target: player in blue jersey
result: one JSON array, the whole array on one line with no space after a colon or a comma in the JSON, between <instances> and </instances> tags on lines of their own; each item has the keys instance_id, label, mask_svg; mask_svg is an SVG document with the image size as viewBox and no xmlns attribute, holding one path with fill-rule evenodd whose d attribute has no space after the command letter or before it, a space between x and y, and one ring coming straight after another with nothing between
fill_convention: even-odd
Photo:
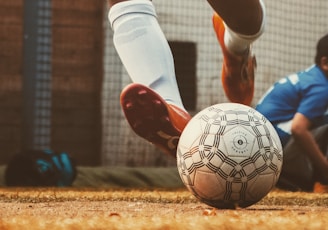
<instances>
[{"instance_id":1,"label":"player in blue jersey","mask_svg":"<svg viewBox=\"0 0 328 230\"><path fill-rule=\"evenodd\" d=\"M108 16L113 32L114 45L133 83L123 89L120 100L123 111L132 129L140 136L153 143L169 155L175 157L177 143L183 129L191 117L183 105L176 80L174 62L168 43L158 23L155 8L152 2L148 0L108 0L109 10ZM207 0L215 12L213 18L213 26L223 53L224 58L221 79L227 96L231 101L246 104L250 104L253 99L255 58L252 53L250 46L263 32L265 24L265 8L262 0Z\"/></svg>"},{"instance_id":2,"label":"player in blue jersey","mask_svg":"<svg viewBox=\"0 0 328 230\"><path fill-rule=\"evenodd\" d=\"M327 112L328 106L328 33L318 41L315 59L315 64L304 71L287 76L274 84L263 97L255 108L269 119L274 126L281 140L284 150L284 162L281 177L278 183L281 187L296 190L298 189L310 191L316 184L316 190L321 189L326 190L324 185L328 185L328 162L327 158L328 132Z\"/></svg>"}]
</instances>

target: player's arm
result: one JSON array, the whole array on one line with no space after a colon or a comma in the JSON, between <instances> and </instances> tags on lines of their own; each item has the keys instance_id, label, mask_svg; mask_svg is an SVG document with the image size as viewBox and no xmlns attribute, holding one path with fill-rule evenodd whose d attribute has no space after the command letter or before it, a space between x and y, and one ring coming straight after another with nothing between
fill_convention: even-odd
<instances>
[{"instance_id":1,"label":"player's arm","mask_svg":"<svg viewBox=\"0 0 328 230\"><path fill-rule=\"evenodd\" d=\"M318 169L327 177L328 177L328 162L326 158L322 152L321 151L312 134L310 130L311 128L311 121L301 113L296 113L293 119L292 125L291 129L293 137L297 140L306 152L314 164L314 166Z\"/></svg>"}]
</instances>

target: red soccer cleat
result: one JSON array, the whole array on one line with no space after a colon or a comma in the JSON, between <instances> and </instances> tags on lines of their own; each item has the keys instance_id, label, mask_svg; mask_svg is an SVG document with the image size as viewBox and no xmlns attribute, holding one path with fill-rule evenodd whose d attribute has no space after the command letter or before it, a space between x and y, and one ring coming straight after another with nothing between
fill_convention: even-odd
<instances>
[{"instance_id":1,"label":"red soccer cleat","mask_svg":"<svg viewBox=\"0 0 328 230\"><path fill-rule=\"evenodd\" d=\"M231 102L242 103L240 104L250 105L252 101L254 93L254 70L256 66L256 61L255 56L251 55L250 49L249 48L245 54L239 56L229 53L224 44L224 38L225 26L222 20L219 15L215 13L213 16L213 24L215 32L223 53L224 58L222 68L222 74L221 78L223 87L226 95Z\"/></svg>"},{"instance_id":2,"label":"red soccer cleat","mask_svg":"<svg viewBox=\"0 0 328 230\"><path fill-rule=\"evenodd\" d=\"M173 157L176 157L176 151L178 142L181 134L184 128L191 118L191 116L185 111L173 105L168 104L154 91L144 85L133 83L123 89L120 100L123 111L127 120L134 132L148 141L154 144L161 149L167 154Z\"/></svg>"}]
</instances>

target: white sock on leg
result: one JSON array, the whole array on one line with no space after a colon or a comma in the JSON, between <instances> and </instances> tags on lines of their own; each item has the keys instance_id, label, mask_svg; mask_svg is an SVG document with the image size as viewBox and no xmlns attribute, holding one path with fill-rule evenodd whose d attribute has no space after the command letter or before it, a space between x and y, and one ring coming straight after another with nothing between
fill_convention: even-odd
<instances>
[{"instance_id":1,"label":"white sock on leg","mask_svg":"<svg viewBox=\"0 0 328 230\"><path fill-rule=\"evenodd\" d=\"M177 105L179 107L184 108L181 99L176 80L174 62L170 48L157 20L154 5L148 0L134 0L132 1L126 1L118 3L111 7L108 16L109 20L114 31L114 45L125 67L133 82L145 85L153 89L169 103Z\"/></svg>"}]
</instances>

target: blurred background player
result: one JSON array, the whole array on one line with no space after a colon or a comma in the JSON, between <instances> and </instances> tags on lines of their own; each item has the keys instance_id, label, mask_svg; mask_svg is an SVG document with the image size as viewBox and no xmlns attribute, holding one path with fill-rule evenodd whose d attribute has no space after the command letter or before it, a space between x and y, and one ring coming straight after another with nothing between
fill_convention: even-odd
<instances>
[{"instance_id":1,"label":"blurred background player","mask_svg":"<svg viewBox=\"0 0 328 230\"><path fill-rule=\"evenodd\" d=\"M108 17L114 33L113 37L114 45L133 83L124 88L121 94L121 105L125 115L132 129L140 136L151 142L168 154L175 157L177 144L182 131L191 118L183 105L176 80L173 56L167 41L158 23L154 6L150 0L107 0L110 8ZM255 59L252 55L250 45L263 33L265 22L265 8L261 0L207 0L214 10L213 23L224 57L222 68L222 81L226 95L231 101L250 105L253 97Z\"/></svg>"},{"instance_id":2,"label":"blurred background player","mask_svg":"<svg viewBox=\"0 0 328 230\"><path fill-rule=\"evenodd\" d=\"M328 34L318 40L316 49L315 64L304 71L293 74L275 83L268 91L260 101L256 108L260 112L268 118L277 130L284 148L284 161L281 176L278 185L291 190L304 190L311 191L316 181L328 185L328 162L327 157L328 131L327 113L328 105ZM328 186L321 186L318 182L315 187L318 190L322 190L328 192Z\"/></svg>"}]
</instances>

